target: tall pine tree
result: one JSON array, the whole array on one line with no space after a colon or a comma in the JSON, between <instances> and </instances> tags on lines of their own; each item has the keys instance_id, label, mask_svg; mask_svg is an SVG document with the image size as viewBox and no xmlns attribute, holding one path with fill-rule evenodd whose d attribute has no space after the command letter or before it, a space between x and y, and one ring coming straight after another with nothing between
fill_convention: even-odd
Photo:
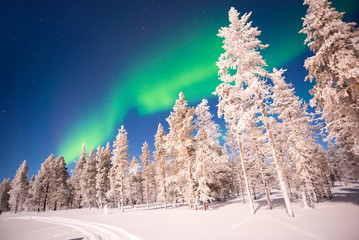
<instances>
[{"instance_id":1,"label":"tall pine tree","mask_svg":"<svg viewBox=\"0 0 359 240\"><path fill-rule=\"evenodd\" d=\"M83 173L87 155L87 151L86 148L85 143L83 143L82 148L82 150L79 155L79 160L75 162L76 166L75 167L74 173L70 181L71 184L74 192L73 201L72 201L75 205L76 207L81 208L82 206L82 197L83 199L82 190L82 185L83 187L82 178L82 173Z\"/></svg>"},{"instance_id":2,"label":"tall pine tree","mask_svg":"<svg viewBox=\"0 0 359 240\"><path fill-rule=\"evenodd\" d=\"M183 193L185 198L191 207L193 207L196 211L198 208L198 204L197 197L195 191L195 186L193 174L193 160L190 152L193 147L193 139L192 134L194 126L192 125L194 113L194 109L187 106L188 104L184 97L182 91L179 95L179 99L177 100L170 115L166 120L169 124L169 132L166 138L166 144L175 156L176 164L178 168L178 172L176 174L176 181L179 182L183 181L184 185L180 184L176 186L183 186Z\"/></svg>"},{"instance_id":3,"label":"tall pine tree","mask_svg":"<svg viewBox=\"0 0 359 240\"><path fill-rule=\"evenodd\" d=\"M147 142L145 142L142 147L142 154L140 157L140 158L142 162L142 174L144 190L144 194L146 201L147 206L147 210L149 210L149 206L151 199L150 193L151 181L151 165L150 154Z\"/></svg>"},{"instance_id":4,"label":"tall pine tree","mask_svg":"<svg viewBox=\"0 0 359 240\"><path fill-rule=\"evenodd\" d=\"M359 46L359 32L355 27L356 23L347 23L342 21L344 13L338 13L328 0L305 0L303 4L308 5L307 15L303 18L303 29L299 32L307 35L305 42L314 54L314 55L306 59L304 65L308 72L306 79L316 82L311 92L313 98L311 101L311 106L316 106L317 113L320 113L325 120L329 139L334 140L339 147L354 154L359 155L359 56L358 52ZM352 155L346 160L351 161Z\"/></svg>"},{"instance_id":5,"label":"tall pine tree","mask_svg":"<svg viewBox=\"0 0 359 240\"><path fill-rule=\"evenodd\" d=\"M225 120L236 135L243 167L247 191L249 197L252 214L254 214L254 207L250 192L250 188L246 174L245 162L246 158L244 155L241 138L243 134L250 130L252 123L258 117L265 127L269 145L271 149L272 155L277 172L282 193L289 216L294 216L285 179L283 167L276 148L270 124L270 119L266 114L265 104L269 96L269 86L265 80L267 73L264 67L266 64L259 52L260 49L266 48L257 37L261 33L258 29L251 26L252 22L247 22L252 13L245 14L239 19L239 13L232 7L229 13L230 26L219 29L219 36L224 38L223 45L225 53L221 54L218 63L220 79L222 82L216 89L215 94L219 96L218 112L219 116L224 115Z\"/></svg>"},{"instance_id":6,"label":"tall pine tree","mask_svg":"<svg viewBox=\"0 0 359 240\"><path fill-rule=\"evenodd\" d=\"M18 169L14 178L12 182L11 183L11 189L9 193L9 200L10 210L15 213L19 212L23 210L23 206L27 196L29 184L28 173L28 167L27 162L25 159L24 161Z\"/></svg>"},{"instance_id":7,"label":"tall pine tree","mask_svg":"<svg viewBox=\"0 0 359 240\"><path fill-rule=\"evenodd\" d=\"M8 211L10 210L9 203L9 192L11 188L11 183L9 177L8 179L4 179L2 183L0 185L0 211Z\"/></svg>"},{"instance_id":8,"label":"tall pine tree","mask_svg":"<svg viewBox=\"0 0 359 240\"><path fill-rule=\"evenodd\" d=\"M104 205L108 203L108 201L106 195L110 188L110 181L109 174L111 167L111 151L110 144L111 143L107 142L106 148L98 146L96 156L97 167L96 184L96 195L98 204L100 207L104 207Z\"/></svg>"},{"instance_id":9,"label":"tall pine tree","mask_svg":"<svg viewBox=\"0 0 359 240\"><path fill-rule=\"evenodd\" d=\"M128 146L127 133L123 125L122 125L117 136L115 141L113 143L113 150L112 163L112 167L110 171L110 190L108 194L111 198L118 201L118 208L121 209L121 212L124 212L125 190L126 186L125 186L127 174L128 162L129 155L128 152Z\"/></svg>"},{"instance_id":10,"label":"tall pine tree","mask_svg":"<svg viewBox=\"0 0 359 240\"><path fill-rule=\"evenodd\" d=\"M155 145L156 151L153 152L153 156L156 162L156 177L158 189L158 194L159 200L163 201L164 203L165 209L167 209L168 197L168 170L167 155L165 147L165 132L161 124L159 123L157 131L155 137Z\"/></svg>"},{"instance_id":11,"label":"tall pine tree","mask_svg":"<svg viewBox=\"0 0 359 240\"><path fill-rule=\"evenodd\" d=\"M96 162L96 158L95 153L93 148L91 148L89 155L86 159L86 162L85 162L81 180L82 186L81 185L83 200L83 205L90 208L93 207L97 207L96 190L96 177L97 173Z\"/></svg>"}]
</instances>

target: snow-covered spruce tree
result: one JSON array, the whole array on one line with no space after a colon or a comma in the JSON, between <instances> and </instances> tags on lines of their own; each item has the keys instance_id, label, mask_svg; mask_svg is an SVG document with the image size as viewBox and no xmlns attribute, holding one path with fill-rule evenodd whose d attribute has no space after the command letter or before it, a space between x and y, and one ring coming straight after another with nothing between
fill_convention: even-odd
<instances>
[{"instance_id":1,"label":"snow-covered spruce tree","mask_svg":"<svg viewBox=\"0 0 359 240\"><path fill-rule=\"evenodd\" d=\"M177 167L179 167L177 174L176 172L177 183L180 183L176 186L181 186L181 181L185 181L184 189L182 189L183 193L185 194L185 198L189 205L196 210L198 209L198 202L197 197L195 191L195 185L193 175L193 161L191 156L190 149L193 144L193 140L192 133L194 128L192 125L194 113L194 109L187 106L188 104L184 97L184 95L182 92L179 94L179 98L176 102L170 115L166 120L169 125L169 132L166 136L166 144L168 148L175 152L175 159Z\"/></svg>"},{"instance_id":2,"label":"snow-covered spruce tree","mask_svg":"<svg viewBox=\"0 0 359 240\"><path fill-rule=\"evenodd\" d=\"M167 192L168 202L172 202L173 205L176 205L178 201L184 202L184 189L186 189L187 183L185 176L185 170L184 163L179 161L179 160L176 156L178 155L178 151L172 146L166 141L167 136L166 134L165 139L166 158L168 170L166 177L167 181L166 180L167 186L166 190Z\"/></svg>"},{"instance_id":3,"label":"snow-covered spruce tree","mask_svg":"<svg viewBox=\"0 0 359 240\"><path fill-rule=\"evenodd\" d=\"M84 166L86 161L87 153L85 143L83 143L82 148L82 150L79 155L79 160L75 161L76 167L75 165L75 170L70 181L71 184L74 191L73 196L73 203L76 207L81 208L82 206L82 198L83 198L81 185L82 186L84 185L82 184L81 184L82 178L82 174L84 170Z\"/></svg>"},{"instance_id":4,"label":"snow-covered spruce tree","mask_svg":"<svg viewBox=\"0 0 359 240\"><path fill-rule=\"evenodd\" d=\"M41 165L41 167L39 171L38 170L38 175L35 181L35 183L37 179L39 186L39 190L40 205L40 209L45 212L47 208L49 210L53 208L52 196L56 188L54 184L56 177L53 173L55 172L54 168L55 164L55 158L54 154L51 154Z\"/></svg>"},{"instance_id":5,"label":"snow-covered spruce tree","mask_svg":"<svg viewBox=\"0 0 359 240\"><path fill-rule=\"evenodd\" d=\"M96 158L94 150L94 148L91 148L89 155L86 159L80 183L81 185L83 200L82 202L84 206L89 208L96 207L97 207L96 188L96 179L97 171L96 164L97 166Z\"/></svg>"},{"instance_id":6,"label":"snow-covered spruce tree","mask_svg":"<svg viewBox=\"0 0 359 240\"><path fill-rule=\"evenodd\" d=\"M32 177L29 183L29 187L27 197L24 203L24 207L25 211L40 211L41 198L41 194L39 180L38 182L37 176L32 176Z\"/></svg>"},{"instance_id":7,"label":"snow-covered spruce tree","mask_svg":"<svg viewBox=\"0 0 359 240\"><path fill-rule=\"evenodd\" d=\"M106 195L110 188L110 183L109 174L111 167L111 151L110 144L111 143L107 142L106 148L98 146L96 156L97 167L96 184L96 194L98 206L103 207L104 207L104 205L108 203Z\"/></svg>"},{"instance_id":8,"label":"snow-covered spruce tree","mask_svg":"<svg viewBox=\"0 0 359 240\"><path fill-rule=\"evenodd\" d=\"M243 170L246 189L251 211L254 215L254 207L248 179L247 170L245 164L246 158L244 155L241 137L242 134L245 130L245 122L244 117L248 117L250 115L256 115L256 112L249 108L254 104L245 102L246 99L241 99L240 93L244 91L243 83L244 79L238 79L240 76L239 71L241 70L238 65L240 56L241 57L245 58L245 51L247 47L241 45L248 43L249 40L240 39L250 34L244 34L245 30L252 29L249 24L246 23L250 15L245 13L239 21L237 12L233 7L229 12L229 19L231 23L228 28L220 28L218 36L225 38L223 47L226 53L222 53L217 64L220 70L219 69L220 80L223 81L216 89L215 94L219 96L218 113L219 118L223 115L225 120L228 125L229 129L237 138L240 156ZM228 70L231 69L237 69L237 73L233 76L230 75ZM258 48L264 48L264 46L259 45ZM253 36L256 36L254 31Z\"/></svg>"},{"instance_id":9,"label":"snow-covered spruce tree","mask_svg":"<svg viewBox=\"0 0 359 240\"><path fill-rule=\"evenodd\" d=\"M325 185L319 185L319 183L327 183L328 181L327 177L320 165L319 159L316 155L318 146L316 143L314 138L315 134L313 121L314 121L313 117L306 110L306 105L294 94L294 90L291 85L286 83L282 75L285 70L279 70L273 69L273 73L269 74L274 84L273 91L273 103L270 110L271 114L278 114L278 119L282 120L281 124L286 132L288 133L286 141L286 147L290 158L293 162L295 167L295 180L293 184L297 185L302 198L303 205L306 207L313 206L313 201L316 200L316 196L315 189L326 189L329 187ZM326 179L318 179L318 176L321 176Z\"/></svg>"},{"instance_id":10,"label":"snow-covered spruce tree","mask_svg":"<svg viewBox=\"0 0 359 240\"><path fill-rule=\"evenodd\" d=\"M28 175L28 167L27 162L25 159L24 161L18 169L14 178L12 182L11 183L11 189L9 193L9 202L10 210L15 213L19 212L23 210L23 205L26 199L28 191L29 184Z\"/></svg>"},{"instance_id":11,"label":"snow-covered spruce tree","mask_svg":"<svg viewBox=\"0 0 359 240\"><path fill-rule=\"evenodd\" d=\"M163 202L166 210L167 208L168 198L168 194L167 190L168 186L168 176L167 171L168 173L167 155L165 147L165 132L161 124L160 122L155 136L155 142L154 144L156 149L153 153L154 160L156 161L156 178L158 189L158 196L159 200Z\"/></svg>"},{"instance_id":12,"label":"snow-covered spruce tree","mask_svg":"<svg viewBox=\"0 0 359 240\"><path fill-rule=\"evenodd\" d=\"M346 152L341 148L337 148L332 142L328 142L328 149L327 156L329 164L331 183L332 187L337 180L341 186L343 182L346 186L347 185L353 177L353 175L355 168L352 161L347 161L347 156L348 152Z\"/></svg>"},{"instance_id":13,"label":"snow-covered spruce tree","mask_svg":"<svg viewBox=\"0 0 359 240\"><path fill-rule=\"evenodd\" d=\"M150 202L157 202L157 194L158 196L157 190L158 188L156 178L156 162L152 161L150 161L151 165L150 163Z\"/></svg>"},{"instance_id":14,"label":"snow-covered spruce tree","mask_svg":"<svg viewBox=\"0 0 359 240\"><path fill-rule=\"evenodd\" d=\"M10 210L9 203L9 192L11 189L11 185L9 177L8 179L4 179L2 183L0 185L0 211L8 211Z\"/></svg>"},{"instance_id":15,"label":"snow-covered spruce tree","mask_svg":"<svg viewBox=\"0 0 359 240\"><path fill-rule=\"evenodd\" d=\"M315 150L314 157L314 161L317 169L319 169L318 173L315 177L313 181L314 182L315 192L318 196L318 200L320 201L324 198L329 198L329 199L333 198L333 195L331 191L330 174L329 160L327 157L327 153L322 146L318 144L318 146Z\"/></svg>"},{"instance_id":16,"label":"snow-covered spruce tree","mask_svg":"<svg viewBox=\"0 0 359 240\"><path fill-rule=\"evenodd\" d=\"M306 59L304 65L308 72L307 78L311 81L315 80L315 84L311 92L313 98L311 101L311 106L317 106L316 110L325 119L326 125L325 129L328 133L328 138L334 140L339 147L358 155L359 155L359 53L359 32L355 27L356 23L347 23L342 21L344 13L339 13L331 6L331 2L324 0L305 0L304 4L309 6L305 18L303 18L303 29L299 32L307 35L305 42L315 55Z\"/></svg>"},{"instance_id":17,"label":"snow-covered spruce tree","mask_svg":"<svg viewBox=\"0 0 359 240\"><path fill-rule=\"evenodd\" d=\"M267 65L258 51L267 47L267 45L263 45L257 38L260 34L259 30L251 26L251 22L247 22L251 14L245 14L238 20L239 13L232 7L229 13L230 26L219 29L219 36L224 38L223 45L225 53L221 54L218 63L220 79L222 82L216 89L215 94L219 96L218 113L220 118L223 114L225 120L231 129L236 135L238 142L242 164L246 161L242 148L241 135L247 131L250 124L256 116L262 121L265 127L268 140L271 148L273 160L277 170L280 185L287 210L289 216L293 217L294 215L288 192L288 188L285 182L282 164L279 159L272 133L270 123L265 108L265 102L269 96L269 85L266 84L265 79L267 73L263 66ZM243 167L248 196L250 196L250 190L245 171ZM254 213L253 200L250 198L250 204L253 215ZM232 74L230 68L236 71Z\"/></svg>"},{"instance_id":18,"label":"snow-covered spruce tree","mask_svg":"<svg viewBox=\"0 0 359 240\"><path fill-rule=\"evenodd\" d=\"M194 166L194 176L198 184L197 191L197 196L204 206L204 210L209 210L208 204L214 199L213 196L215 195L209 185L218 185L220 179L216 178L221 170L223 171L230 170L225 167L228 167L225 161L218 152L222 151L222 148L219 143L218 139L220 136L220 130L219 125L212 120L213 115L209 111L208 101L204 98L201 103L195 108L195 123L196 129L195 142L196 158Z\"/></svg>"},{"instance_id":19,"label":"snow-covered spruce tree","mask_svg":"<svg viewBox=\"0 0 359 240\"><path fill-rule=\"evenodd\" d=\"M122 125L117 136L115 141L113 143L113 155L111 159L112 161L112 166L110 172L110 190L107 196L119 201L118 202L118 208L121 209L121 212L124 212L125 188L125 184L127 175L128 161L129 156L128 151L128 146L127 133L123 125Z\"/></svg>"},{"instance_id":20,"label":"snow-covered spruce tree","mask_svg":"<svg viewBox=\"0 0 359 240\"><path fill-rule=\"evenodd\" d=\"M211 192L215 194L212 195L216 201L223 201L227 200L228 197L230 197L230 177L231 171L230 173L229 157L228 152L221 146L216 146L212 151L213 156L212 157L215 161L214 165L218 165L215 167L213 167L210 175L212 176L213 182L210 186Z\"/></svg>"},{"instance_id":21,"label":"snow-covered spruce tree","mask_svg":"<svg viewBox=\"0 0 359 240\"><path fill-rule=\"evenodd\" d=\"M142 162L142 174L144 190L144 194L146 201L147 206L147 210L149 210L149 206L151 199L150 193L151 181L151 165L150 154L147 142L145 142L142 147L142 154L140 157L140 158Z\"/></svg>"},{"instance_id":22,"label":"snow-covered spruce tree","mask_svg":"<svg viewBox=\"0 0 359 240\"><path fill-rule=\"evenodd\" d=\"M138 161L134 155L133 157L128 170L128 196L130 204L134 207L136 205L142 201L143 197L142 179L141 176L140 163L139 165Z\"/></svg>"},{"instance_id":23,"label":"snow-covered spruce tree","mask_svg":"<svg viewBox=\"0 0 359 240\"><path fill-rule=\"evenodd\" d=\"M213 163L213 157L212 153L216 150L215 147L217 139L220 135L219 130L219 126L212 121L212 116L209 111L208 100L203 99L201 103L196 107L195 112L196 117L195 122L197 133L195 137L196 147L196 158L195 162L194 175L197 182L198 182L197 193L199 200L203 202L204 210L209 210L208 204L213 200L210 187L209 189L209 184L213 183L213 179L211 175L211 168L215 167Z\"/></svg>"},{"instance_id":24,"label":"snow-covered spruce tree","mask_svg":"<svg viewBox=\"0 0 359 240\"><path fill-rule=\"evenodd\" d=\"M62 209L66 209L68 207L70 195L70 189L68 184L69 174L68 175L66 164L63 156L59 156L61 157L56 158L54 162L54 166L53 166L51 175L54 176L53 179L52 186L53 184L53 192L51 196L53 204L52 210Z\"/></svg>"},{"instance_id":25,"label":"snow-covered spruce tree","mask_svg":"<svg viewBox=\"0 0 359 240\"><path fill-rule=\"evenodd\" d=\"M49 210L66 209L69 205L71 195L70 190L68 183L68 178L69 178L65 161L63 157L61 156L55 159L55 157L52 153L42 164L37 176L33 176L30 182L29 190L27 198L25 202L25 209L28 211L41 211Z\"/></svg>"}]
</instances>

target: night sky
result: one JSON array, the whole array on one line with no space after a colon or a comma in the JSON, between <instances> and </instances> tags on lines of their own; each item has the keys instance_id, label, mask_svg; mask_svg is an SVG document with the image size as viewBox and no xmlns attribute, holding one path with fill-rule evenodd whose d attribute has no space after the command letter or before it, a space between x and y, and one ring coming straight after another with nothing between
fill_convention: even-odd
<instances>
[{"instance_id":1,"label":"night sky","mask_svg":"<svg viewBox=\"0 0 359 240\"><path fill-rule=\"evenodd\" d=\"M263 32L259 38L270 45L262 54L270 67L287 68L286 79L294 84L297 94L306 100L310 98L308 91L311 87L310 82L303 82L307 72L303 67L304 59L312 54L304 44L305 35L299 33L307 7L302 5L302 1L274 0L241 0L233 1L214 0L100 1L24 1L9 0L1 2L0 9L0 147L0 182L4 178L13 178L18 167L25 158L29 164L29 176L36 174L41 164L50 154L63 155L70 169L74 167L73 160L78 158L82 142L86 142L87 149L113 142L120 126L124 124L128 134L130 154L138 156L144 141L148 141L152 152L155 133L159 122L168 127L165 120L181 90L191 105L198 104L203 97L209 99L212 111L216 115L217 97L211 94L219 83L215 64L222 51L221 39L216 36L220 27L228 26L228 11L233 5L241 14L252 11L251 21ZM335 0L333 4L339 11L346 11L344 20L358 22L359 4L358 0Z\"/></svg>"}]
</instances>

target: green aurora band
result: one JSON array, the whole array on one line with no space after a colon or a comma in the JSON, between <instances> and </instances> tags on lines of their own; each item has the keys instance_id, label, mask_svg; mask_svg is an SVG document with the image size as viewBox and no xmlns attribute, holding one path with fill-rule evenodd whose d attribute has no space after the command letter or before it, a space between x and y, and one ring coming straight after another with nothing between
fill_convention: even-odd
<instances>
[{"instance_id":1,"label":"green aurora band","mask_svg":"<svg viewBox=\"0 0 359 240\"><path fill-rule=\"evenodd\" d=\"M215 64L222 51L222 39L216 36L218 27L212 29L200 30L195 28L173 39L159 49L152 50L151 54L134 57L137 61L126 73L120 73L118 77L118 86L110 89L109 98L104 101L104 107L94 108L75 122L68 130L61 142L57 152L65 157L66 163L70 163L78 157L83 141L87 148L95 147L108 141L115 129L119 128L118 124L122 122L129 111L134 109L142 116L161 112L171 108L181 91L185 94L187 100L193 104L204 98L213 98L212 94L219 82L217 75L218 69ZM268 71L274 67L280 68L294 60L306 51L307 47L303 44L304 36L293 31L288 31L285 36L281 31L281 42L278 41L276 30L272 28L272 33L266 37L267 42L262 39L264 43L270 43L269 47L261 52L268 65ZM359 4L352 3L353 9ZM270 26L264 26L264 29L271 29Z\"/></svg>"}]
</instances>

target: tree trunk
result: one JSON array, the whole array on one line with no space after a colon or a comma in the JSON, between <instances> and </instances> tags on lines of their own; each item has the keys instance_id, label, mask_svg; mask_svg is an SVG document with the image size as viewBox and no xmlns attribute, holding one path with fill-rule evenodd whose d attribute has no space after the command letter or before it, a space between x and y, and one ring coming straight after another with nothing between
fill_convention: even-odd
<instances>
[{"instance_id":1,"label":"tree trunk","mask_svg":"<svg viewBox=\"0 0 359 240\"><path fill-rule=\"evenodd\" d=\"M208 203L207 201L204 201L204 208L205 212L207 210L209 210Z\"/></svg>"},{"instance_id":2,"label":"tree trunk","mask_svg":"<svg viewBox=\"0 0 359 240\"><path fill-rule=\"evenodd\" d=\"M162 180L164 195L165 208L167 211L167 195L166 182L165 177L166 177L164 165L162 165Z\"/></svg>"},{"instance_id":3,"label":"tree trunk","mask_svg":"<svg viewBox=\"0 0 359 240\"><path fill-rule=\"evenodd\" d=\"M270 197L269 191L265 177L264 172L264 163L262 158L259 158L258 151L258 149L256 144L255 142L256 157L259 162L259 168L262 180L263 185L266 195L268 205L269 209L272 209L272 203Z\"/></svg>"},{"instance_id":4,"label":"tree trunk","mask_svg":"<svg viewBox=\"0 0 359 240\"><path fill-rule=\"evenodd\" d=\"M260 166L260 172L262 180L263 185L266 195L266 197L269 209L272 209L272 203L270 197L269 188L268 190L267 182L266 182L263 170L263 168L264 167Z\"/></svg>"},{"instance_id":5,"label":"tree trunk","mask_svg":"<svg viewBox=\"0 0 359 240\"><path fill-rule=\"evenodd\" d=\"M277 172L279 181L286 207L288 215L291 217L294 217L294 213L292 207L289 195L288 187L285 181L285 177L283 171L283 167L282 167L277 155L276 149L273 136L270 127L264 106L261 97L258 92L258 100L260 101L260 105L262 112L262 113L264 120L266 131L267 132L271 148L274 162Z\"/></svg>"},{"instance_id":6,"label":"tree trunk","mask_svg":"<svg viewBox=\"0 0 359 240\"><path fill-rule=\"evenodd\" d=\"M129 198L129 203L132 208L134 208L134 199L132 197L132 191L131 193L130 191ZM131 191L131 187L130 190Z\"/></svg>"},{"instance_id":7,"label":"tree trunk","mask_svg":"<svg viewBox=\"0 0 359 240\"><path fill-rule=\"evenodd\" d=\"M314 189L314 187L311 182L310 184L308 184L310 188L311 194L312 192L313 200L317 203L319 203L319 199L317 194Z\"/></svg>"},{"instance_id":8,"label":"tree trunk","mask_svg":"<svg viewBox=\"0 0 359 240\"><path fill-rule=\"evenodd\" d=\"M123 214L124 210L124 176L121 176L121 211Z\"/></svg>"},{"instance_id":9,"label":"tree trunk","mask_svg":"<svg viewBox=\"0 0 359 240\"><path fill-rule=\"evenodd\" d=\"M37 212L40 212L41 203L40 198L39 196L37 203Z\"/></svg>"},{"instance_id":10,"label":"tree trunk","mask_svg":"<svg viewBox=\"0 0 359 240\"><path fill-rule=\"evenodd\" d=\"M247 192L248 199L249 201L252 214L255 214L253 202L250 190L249 181L248 183L248 178L245 165L245 160L241 143L240 139L240 135L238 134L237 133L238 147L239 145L240 154L242 165L243 170L244 174L245 183Z\"/></svg>"},{"instance_id":11,"label":"tree trunk","mask_svg":"<svg viewBox=\"0 0 359 240\"><path fill-rule=\"evenodd\" d=\"M47 210L46 209L47 199L48 195L49 183L49 181L46 186L45 199L44 197L43 211Z\"/></svg>"},{"instance_id":12,"label":"tree trunk","mask_svg":"<svg viewBox=\"0 0 359 240\"><path fill-rule=\"evenodd\" d=\"M240 168L240 163L237 156L237 151L234 145L235 153L236 151L235 158L237 163L238 171L238 176L240 187L241 194L242 196L242 200L245 205L244 189L242 179Z\"/></svg>"},{"instance_id":13,"label":"tree trunk","mask_svg":"<svg viewBox=\"0 0 359 240\"><path fill-rule=\"evenodd\" d=\"M18 203L18 196L16 199L14 211L15 215L17 213Z\"/></svg>"},{"instance_id":14,"label":"tree trunk","mask_svg":"<svg viewBox=\"0 0 359 240\"><path fill-rule=\"evenodd\" d=\"M192 194L194 207L195 210L198 210L198 203L195 192L194 187L192 171L190 158L189 149L190 148L186 147L187 157L187 167L189 178L189 182Z\"/></svg>"},{"instance_id":15,"label":"tree trunk","mask_svg":"<svg viewBox=\"0 0 359 240\"><path fill-rule=\"evenodd\" d=\"M147 206L147 210L149 210L150 195L149 186L148 182L147 184L148 186L147 187L146 196L147 200L146 198L147 202L146 200L147 204L146 203Z\"/></svg>"},{"instance_id":16,"label":"tree trunk","mask_svg":"<svg viewBox=\"0 0 359 240\"><path fill-rule=\"evenodd\" d=\"M302 201L304 208L308 208L307 197L307 195L303 189L301 192L302 197Z\"/></svg>"}]
</instances>

